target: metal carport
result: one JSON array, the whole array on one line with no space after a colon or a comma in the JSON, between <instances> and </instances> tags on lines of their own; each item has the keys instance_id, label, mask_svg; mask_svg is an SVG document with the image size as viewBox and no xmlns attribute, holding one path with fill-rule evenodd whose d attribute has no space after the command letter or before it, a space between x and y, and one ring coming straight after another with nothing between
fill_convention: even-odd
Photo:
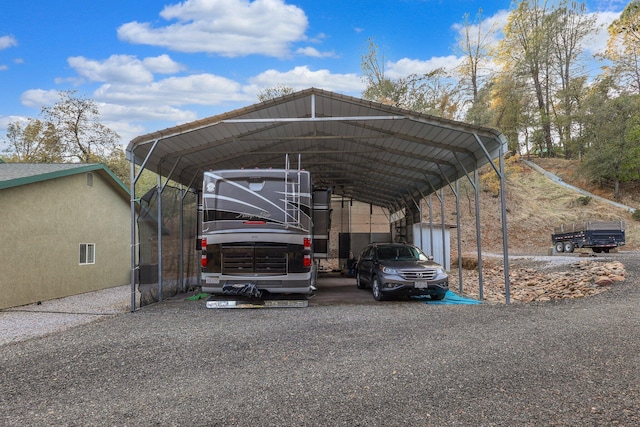
<instances>
[{"instance_id":1,"label":"metal carport","mask_svg":"<svg viewBox=\"0 0 640 427\"><path fill-rule=\"evenodd\" d=\"M143 169L147 169L159 174L159 192L169 179L195 191L201 190L203 170L254 168L283 168L285 155L301 155L303 168L311 172L315 185L332 187L335 194L388 209L389 213L398 212L405 208L418 206L419 201L446 187L451 188L458 203L457 180L467 178L476 189L476 208L478 213L478 168L490 163L500 180L505 283L507 303L509 300L509 279L503 157L507 146L506 138L496 130L415 112L315 88L305 90L225 113L137 137L127 146L127 157L131 161L132 265L132 310L135 309L136 245L135 221L136 209L135 185ZM480 228L477 221L475 230L480 238ZM482 258L478 257L480 274L482 270ZM161 286L161 260L159 268L159 286ZM478 238L478 256L482 250ZM158 206L158 219L163 216Z\"/></svg>"}]
</instances>

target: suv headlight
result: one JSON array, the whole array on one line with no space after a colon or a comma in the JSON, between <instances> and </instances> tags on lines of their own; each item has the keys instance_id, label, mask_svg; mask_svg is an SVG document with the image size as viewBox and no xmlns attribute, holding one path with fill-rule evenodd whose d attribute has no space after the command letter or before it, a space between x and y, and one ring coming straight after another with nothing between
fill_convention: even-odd
<instances>
[{"instance_id":1,"label":"suv headlight","mask_svg":"<svg viewBox=\"0 0 640 427\"><path fill-rule=\"evenodd\" d=\"M389 267L381 266L380 265L380 269L383 273L388 274L395 274L398 272L394 269Z\"/></svg>"}]
</instances>

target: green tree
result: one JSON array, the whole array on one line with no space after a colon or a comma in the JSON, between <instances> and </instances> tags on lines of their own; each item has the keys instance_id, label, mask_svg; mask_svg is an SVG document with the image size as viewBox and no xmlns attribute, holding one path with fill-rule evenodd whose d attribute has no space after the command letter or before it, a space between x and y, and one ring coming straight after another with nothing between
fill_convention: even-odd
<instances>
[{"instance_id":1,"label":"green tree","mask_svg":"<svg viewBox=\"0 0 640 427\"><path fill-rule=\"evenodd\" d=\"M608 28L609 36L607 48L604 57L612 62L612 66L607 70L609 75L614 76L621 90L630 93L640 94L640 0L633 0L627 6L621 14L620 18L614 21Z\"/></svg>"},{"instance_id":2,"label":"green tree","mask_svg":"<svg viewBox=\"0 0 640 427\"><path fill-rule=\"evenodd\" d=\"M28 119L26 124L17 121L9 124L7 130L6 139L7 147L3 152L8 154L7 159L9 161L31 163L50 163L63 161L63 154L55 130L51 124L37 119Z\"/></svg>"},{"instance_id":3,"label":"green tree","mask_svg":"<svg viewBox=\"0 0 640 427\"><path fill-rule=\"evenodd\" d=\"M583 131L582 136L586 150L581 167L581 171L587 174L593 180L598 182L611 181L614 186L614 197L619 199L619 191L620 183L628 181L640 179L640 95L618 95L610 79L605 79L597 84L586 99L582 109Z\"/></svg>"},{"instance_id":4,"label":"green tree","mask_svg":"<svg viewBox=\"0 0 640 427\"><path fill-rule=\"evenodd\" d=\"M559 81L560 86L556 92L556 99L552 99L552 114L557 132L566 158L571 158L572 132L575 112L583 95L586 79L579 65L579 59L582 53L582 47L584 39L595 31L595 16L588 15L584 3L580 3L570 0L564 0L549 14L551 38L550 53L552 58L551 65L553 72L554 80Z\"/></svg>"},{"instance_id":5,"label":"green tree","mask_svg":"<svg viewBox=\"0 0 640 427\"><path fill-rule=\"evenodd\" d=\"M527 121L532 128L521 128L527 133L527 137L541 152L551 156L561 152L569 159L573 154L576 112L585 93L586 81L583 65L582 47L587 36L595 31L595 18L587 13L584 3L567 0L556 2L545 0L522 0L514 3L504 30L504 37L497 46L496 60L502 67L501 73L512 75L515 80L525 82L532 96L534 108L523 109L528 115Z\"/></svg>"},{"instance_id":6,"label":"green tree","mask_svg":"<svg viewBox=\"0 0 640 427\"><path fill-rule=\"evenodd\" d=\"M507 24L503 30L504 37L499 44L496 59L502 66L502 72L511 73L526 78L530 85L537 104L537 113L538 127L542 130L544 142L548 153L553 153L553 140L550 116L551 101L550 97L552 92L551 83L551 57L550 52L551 40L549 12L546 0L539 4L535 1L522 0L509 15Z\"/></svg>"},{"instance_id":7,"label":"green tree","mask_svg":"<svg viewBox=\"0 0 640 427\"><path fill-rule=\"evenodd\" d=\"M465 116L465 120L470 123L481 126L496 127L497 117L497 113L492 104L493 100L492 95L495 83L493 79L492 79L478 90L475 101L470 106L467 110Z\"/></svg>"},{"instance_id":8,"label":"green tree","mask_svg":"<svg viewBox=\"0 0 640 427\"><path fill-rule=\"evenodd\" d=\"M117 148L110 152L108 156L101 158L100 161L106 165L125 185L129 186L131 181L130 176L130 162L126 158L125 152L121 147L117 147Z\"/></svg>"},{"instance_id":9,"label":"green tree","mask_svg":"<svg viewBox=\"0 0 640 427\"><path fill-rule=\"evenodd\" d=\"M509 150L515 153L522 154L522 148L526 149L524 154L529 154L530 140L530 134L534 124L535 110L531 94L522 78L506 73L497 73L487 86L487 90L479 91L487 101L483 102L487 109L483 114L491 118L491 122L480 124L497 128L505 135L508 141ZM474 107L469 111L475 113L482 108L482 103L478 108Z\"/></svg>"}]
</instances>

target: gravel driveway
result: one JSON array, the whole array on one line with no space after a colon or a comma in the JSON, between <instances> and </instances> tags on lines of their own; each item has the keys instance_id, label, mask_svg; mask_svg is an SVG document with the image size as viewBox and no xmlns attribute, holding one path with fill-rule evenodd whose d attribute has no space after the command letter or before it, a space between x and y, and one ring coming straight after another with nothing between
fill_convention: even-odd
<instances>
[{"instance_id":1,"label":"gravel driveway","mask_svg":"<svg viewBox=\"0 0 640 427\"><path fill-rule=\"evenodd\" d=\"M436 426L452 425L517 426L563 425L572 426L640 426L640 253L610 254L625 263L628 278L608 292L589 298L545 303L501 305L430 305L414 302L393 302L352 305L311 306L303 309L207 310L203 301L166 301L131 313L119 314L46 336L0 346L0 425L65 426L109 425L246 426Z\"/></svg>"}]
</instances>

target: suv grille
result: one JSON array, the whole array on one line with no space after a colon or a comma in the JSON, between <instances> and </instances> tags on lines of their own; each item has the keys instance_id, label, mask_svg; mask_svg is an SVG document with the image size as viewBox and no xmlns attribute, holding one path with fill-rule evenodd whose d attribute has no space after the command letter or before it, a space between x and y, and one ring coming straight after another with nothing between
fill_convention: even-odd
<instances>
[{"instance_id":1,"label":"suv grille","mask_svg":"<svg viewBox=\"0 0 640 427\"><path fill-rule=\"evenodd\" d=\"M427 269L429 270L413 271L401 271L400 274L404 279L409 280L433 280L436 276L436 269Z\"/></svg>"}]
</instances>

